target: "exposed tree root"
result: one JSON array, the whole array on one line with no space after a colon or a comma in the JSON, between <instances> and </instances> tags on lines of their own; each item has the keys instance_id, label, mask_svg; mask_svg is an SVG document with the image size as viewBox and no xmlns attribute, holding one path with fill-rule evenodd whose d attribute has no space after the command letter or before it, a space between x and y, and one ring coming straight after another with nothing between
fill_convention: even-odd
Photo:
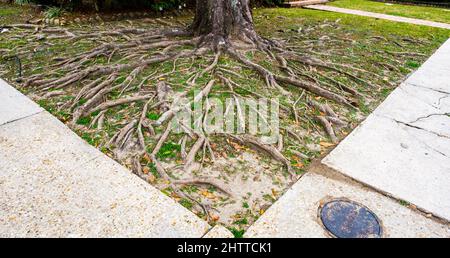
<instances>
[{"instance_id":1,"label":"exposed tree root","mask_svg":"<svg viewBox=\"0 0 450 258\"><path fill-rule=\"evenodd\" d=\"M283 115L293 114L298 123L301 118L296 105L303 100L305 95L323 98L337 105L355 109L354 98L361 97L357 91L329 78L337 87L331 89L319 84L316 80L302 80L302 74L290 63L295 62L320 69L331 70L346 76L356 82L372 86L370 83L343 69L349 69L365 72L349 66L339 66L310 58L302 57L285 48L278 42L265 39L259 36L252 30L243 30L241 34L233 38L224 37L211 31L200 36L188 31L176 30L166 32L136 29L121 29L114 31L103 31L88 33L77 33L55 28L51 29L35 25L17 24L9 27L35 31L35 40L66 40L71 43L89 39L104 38L113 39L90 50L70 57L57 57L48 72L28 77L23 86L33 88L45 98L49 98L74 87L79 84L84 85L75 93L75 98L64 105L72 111L72 123L76 124L81 118L94 116L88 126L102 129L108 112L119 105L135 103L143 104L138 115L127 120L105 146L125 151L130 144L137 142L139 150L130 152L135 173L144 178L149 178L142 170L142 158L149 157L161 178L165 180L176 196L189 199L197 204L197 209L208 215L209 205L181 190L183 185L208 185L216 188L233 199L233 190L212 178L175 179L167 173L165 168L158 159L158 154L172 134L171 122L178 113L186 110L209 95L217 78L229 88L234 98L238 111L241 124L245 123L235 89L244 90L259 98L268 98L235 82L232 78L242 79L242 75L219 65L221 57L226 56L258 74L269 90L282 94L288 99L289 105L280 104ZM205 75L210 75L213 79L208 82L190 103L179 105L174 102L171 86L162 78L176 72L178 62L189 62L190 58L207 56L212 57L208 66L190 74L190 78L185 82L186 91L180 95L184 96L197 85L197 81ZM203 151L201 162L202 167L208 151L212 161L215 157L207 133L194 131L184 125L185 134L180 140L183 171L188 171L198 159L199 153ZM301 137L285 127L285 140L280 134L277 145L264 144L255 137L248 135L230 136L242 143L268 154L272 158L283 164L293 180L297 177L289 160L283 154L285 147L284 141L288 138L295 141L300 141ZM333 142L339 141L332 126L341 127L348 123L337 116L330 106L309 101L308 105L322 113L317 119L321 123ZM255 51L278 63L279 70L271 70L244 55L247 50ZM154 73L142 78L143 73L148 67L173 61L173 71L163 74ZM145 116L152 110L161 115L156 121L151 121ZM204 123L209 108L207 104L198 123ZM294 95L291 89L296 89L302 92L295 102L290 98ZM166 126L164 131L156 140L155 128ZM156 79L158 81L149 93L146 83ZM150 146L145 137L153 138L157 142L154 146ZM295 151L300 158L309 158L305 154ZM100 58L106 59L102 64L94 64ZM153 147L151 154L146 150Z\"/></svg>"}]
</instances>

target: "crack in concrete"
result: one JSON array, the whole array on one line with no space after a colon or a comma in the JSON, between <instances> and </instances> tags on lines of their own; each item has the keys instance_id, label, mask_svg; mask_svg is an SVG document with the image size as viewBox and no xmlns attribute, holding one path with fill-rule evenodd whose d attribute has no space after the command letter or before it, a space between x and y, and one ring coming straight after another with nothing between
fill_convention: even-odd
<instances>
[{"instance_id":1,"label":"crack in concrete","mask_svg":"<svg viewBox=\"0 0 450 258\"><path fill-rule=\"evenodd\" d=\"M406 83L412 86L426 89L438 92L444 94L450 94L450 92L449 92L442 90L432 88L420 85L419 85L412 83L408 82Z\"/></svg>"},{"instance_id":2,"label":"crack in concrete","mask_svg":"<svg viewBox=\"0 0 450 258\"><path fill-rule=\"evenodd\" d=\"M396 122L396 123L401 124L405 126L419 130L425 131L432 134L437 135L437 136L450 139L449 137L441 135L423 128L399 121L398 121L394 119L392 120ZM448 156L444 153L427 144L427 143L417 138L418 137L414 135L405 130L409 135L413 137L420 142L430 149L442 155L447 158L450 158L449 156Z\"/></svg>"},{"instance_id":3,"label":"crack in concrete","mask_svg":"<svg viewBox=\"0 0 450 258\"><path fill-rule=\"evenodd\" d=\"M437 105L440 106L441 105L441 101L446 98L450 97L450 95L446 95L448 96L443 96L438 99L438 101Z\"/></svg>"},{"instance_id":4,"label":"crack in concrete","mask_svg":"<svg viewBox=\"0 0 450 258\"><path fill-rule=\"evenodd\" d=\"M440 102L440 100L443 98L449 97L450 95L448 96L444 96L440 98L439 98L438 102L438 106L436 106L427 102L424 100L414 95L413 95L407 91L407 90L402 87L397 87L407 95L422 102L423 103L437 109L441 109L439 108Z\"/></svg>"},{"instance_id":5,"label":"crack in concrete","mask_svg":"<svg viewBox=\"0 0 450 258\"><path fill-rule=\"evenodd\" d=\"M11 124L18 121L23 120L28 118L39 114L45 111L45 110L41 109L43 110L38 111L35 113L18 118L8 121L2 124L0 124L0 127Z\"/></svg>"},{"instance_id":6,"label":"crack in concrete","mask_svg":"<svg viewBox=\"0 0 450 258\"><path fill-rule=\"evenodd\" d=\"M446 112L447 113L435 113L424 116L422 116L413 121L409 122L408 123L408 124L412 124L424 119L425 119L435 116L450 116L450 113Z\"/></svg>"},{"instance_id":7,"label":"crack in concrete","mask_svg":"<svg viewBox=\"0 0 450 258\"><path fill-rule=\"evenodd\" d=\"M412 128L430 133L439 137L445 138L450 140L450 137L434 132L418 126L413 125L382 115L376 115L375 113L376 116L394 121L395 122L399 125L401 124L402 125ZM442 152L434 148L418 138L417 137L417 136L412 134L406 130L402 129L403 130L418 141L424 145L428 148L437 153L447 158L450 158L449 156Z\"/></svg>"}]
</instances>

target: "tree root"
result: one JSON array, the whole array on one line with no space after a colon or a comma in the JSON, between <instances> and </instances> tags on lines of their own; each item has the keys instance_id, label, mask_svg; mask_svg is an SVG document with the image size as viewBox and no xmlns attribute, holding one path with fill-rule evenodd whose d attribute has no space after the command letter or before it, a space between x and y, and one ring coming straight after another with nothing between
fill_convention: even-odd
<instances>
[{"instance_id":1,"label":"tree root","mask_svg":"<svg viewBox=\"0 0 450 258\"><path fill-rule=\"evenodd\" d=\"M336 137L335 133L331 124L326 118L322 116L318 116L317 118L318 120L322 125L326 131L329 136L330 136L331 140L333 143L337 143L338 141L337 137Z\"/></svg>"},{"instance_id":2,"label":"tree root","mask_svg":"<svg viewBox=\"0 0 450 258\"><path fill-rule=\"evenodd\" d=\"M270 155L271 157L285 165L286 168L292 179L296 178L296 176L291 167L290 162L279 150L271 145L264 144L260 142L257 138L249 135L245 135L243 136L231 136L235 139L241 142L242 143L250 145L250 146L263 151Z\"/></svg>"},{"instance_id":3,"label":"tree root","mask_svg":"<svg viewBox=\"0 0 450 258\"><path fill-rule=\"evenodd\" d=\"M220 181L211 179L203 178L199 178L197 179L191 179L177 180L173 181L174 184L179 185L207 185L212 186L216 188L227 195L232 198L234 198L234 197L233 193L224 186L222 184Z\"/></svg>"},{"instance_id":4,"label":"tree root","mask_svg":"<svg viewBox=\"0 0 450 258\"><path fill-rule=\"evenodd\" d=\"M348 66L341 67L314 59L302 57L284 49L283 44L260 37L255 33L249 32L241 35L236 39L226 39L213 34L187 39L178 37L192 35L184 31L170 31L166 32L126 28L113 31L101 31L89 33L77 33L62 29L52 29L35 25L17 24L10 27L27 30L33 30L45 35L41 40L66 40L71 43L83 40L107 37L108 42L71 57L57 57L48 72L28 77L23 87L31 87L48 99L54 94L71 89L77 89L76 85L82 82L82 86L75 94L74 99L64 104L61 108L68 108L72 113L72 124L76 124L79 119L97 113L87 127L101 129L108 118L107 111L124 104L144 103L137 115L127 117L127 123L120 123L122 128L115 133L105 146L123 151L131 143L138 143L140 151L131 154L134 171L143 178L149 178L142 171L141 159L148 156L159 174L178 197L189 199L196 203L196 209L203 212L208 216L209 205L198 200L182 190L182 185L208 185L216 188L231 198L235 198L232 191L214 178L197 178L178 180L171 177L158 159L158 154L173 132L171 122L179 112L186 110L209 95L218 78L231 92L238 111L239 124L245 125L244 116L245 111L240 108L238 95L244 91L258 98L269 98L251 89L246 88L232 79L246 80L245 76L221 65L220 58L225 55L260 76L270 93L273 89L281 94L289 101L280 104L281 116L285 117L292 113L296 121L309 121L301 117L297 104L315 95L337 104L353 109L357 108L353 97L362 97L357 91L322 74L319 74L338 86L333 88L316 80L301 81L300 71L292 64L296 62L308 66L321 68L345 75L356 82L370 85L370 83L340 68L345 68L364 73L364 70ZM192 65L185 71L189 78L185 83L186 91L180 95L185 96L205 74L213 77L189 103L180 105L171 99L172 93L171 84L163 78L176 72L182 61L184 66L192 58L201 57L212 52L210 64L198 71L191 72ZM185 132L179 142L181 146L182 167L185 172L191 170L202 150L201 164L202 168L208 152L214 162L215 157L210 140L204 132L191 130L190 125L182 125ZM226 135L246 145L266 153L275 160L283 164L293 180L298 178L289 161L282 153L289 141L289 137L301 143L302 138L288 128L283 128L286 133L279 136L277 144L272 145L264 144L256 137L244 134L236 136ZM346 126L348 122L338 116L329 105L309 100L306 104L322 113L317 119L333 142L338 141L333 128ZM267 59L278 63L279 71L273 71L245 56L246 50L257 51L266 55ZM143 72L148 68L166 62L174 62L172 71L159 74L158 72L142 77ZM147 137L156 137L155 127L167 126L161 136L150 145ZM156 121L150 121L147 117L148 112L157 108L160 115ZM210 106L206 105L203 116L194 122L201 127L205 122ZM296 96L297 101L290 99L294 94L292 88L301 91L300 97ZM310 157L292 149L293 154L305 159ZM105 58L101 65L92 63L99 58ZM146 152L153 145L151 153Z\"/></svg>"}]
</instances>

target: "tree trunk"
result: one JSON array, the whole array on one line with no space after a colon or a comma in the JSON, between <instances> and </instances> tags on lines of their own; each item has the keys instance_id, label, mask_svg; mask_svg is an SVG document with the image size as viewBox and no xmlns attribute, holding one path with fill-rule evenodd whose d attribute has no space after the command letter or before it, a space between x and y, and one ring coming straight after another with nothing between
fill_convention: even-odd
<instances>
[{"instance_id":1,"label":"tree trunk","mask_svg":"<svg viewBox=\"0 0 450 258\"><path fill-rule=\"evenodd\" d=\"M198 36L202 36L213 37L207 39L214 41L210 43L221 44L225 44L231 39L237 39L249 42L255 43L259 38L254 30L253 21L250 7L249 6L249 0L196 0L196 11L194 20L191 29L194 34Z\"/></svg>"}]
</instances>

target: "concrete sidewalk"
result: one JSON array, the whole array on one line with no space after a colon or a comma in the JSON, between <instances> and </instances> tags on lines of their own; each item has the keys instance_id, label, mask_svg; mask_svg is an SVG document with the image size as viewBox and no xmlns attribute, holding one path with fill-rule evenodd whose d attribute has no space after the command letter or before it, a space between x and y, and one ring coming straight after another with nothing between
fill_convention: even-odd
<instances>
[{"instance_id":1,"label":"concrete sidewalk","mask_svg":"<svg viewBox=\"0 0 450 258\"><path fill-rule=\"evenodd\" d=\"M344 198L352 200L362 204L371 209L381 221L383 226L383 237L392 238L421 238L426 237L433 238L437 237L444 238L450 238L450 225L426 217L421 213L404 206L397 201L344 176L320 164L312 164L312 168L250 227L245 234L245 238L317 238L330 237L320 221L318 214L319 209L322 204L330 200Z\"/></svg>"},{"instance_id":2,"label":"concrete sidewalk","mask_svg":"<svg viewBox=\"0 0 450 258\"><path fill-rule=\"evenodd\" d=\"M358 10L342 8L338 7L323 5L309 5L307 6L303 6L303 8L316 10L336 12L340 13L357 15L360 16L370 17L374 18L387 20L406 23L433 27L446 29L450 29L450 24L443 23L424 20L404 17L390 15L370 12Z\"/></svg>"},{"instance_id":3,"label":"concrete sidewalk","mask_svg":"<svg viewBox=\"0 0 450 258\"><path fill-rule=\"evenodd\" d=\"M0 237L202 237L211 228L207 223L105 155L86 143L62 123L0 79ZM210 233L214 236L222 234Z\"/></svg>"},{"instance_id":4,"label":"concrete sidewalk","mask_svg":"<svg viewBox=\"0 0 450 258\"><path fill-rule=\"evenodd\" d=\"M346 175L382 191L409 202L437 216L450 221L450 39L401 85L357 128L322 161L327 165Z\"/></svg>"},{"instance_id":5,"label":"concrete sidewalk","mask_svg":"<svg viewBox=\"0 0 450 258\"><path fill-rule=\"evenodd\" d=\"M317 164L277 201L246 233L245 237L328 237L318 217L318 210L321 204L331 199L340 198L350 199L369 207L380 219L383 226L383 237L450 237L450 56L450 39L414 73L401 85L358 127L327 156L321 161L329 167ZM395 199L385 195L385 193L413 204L408 208ZM421 208L445 220L435 219L414 208Z\"/></svg>"}]
</instances>

